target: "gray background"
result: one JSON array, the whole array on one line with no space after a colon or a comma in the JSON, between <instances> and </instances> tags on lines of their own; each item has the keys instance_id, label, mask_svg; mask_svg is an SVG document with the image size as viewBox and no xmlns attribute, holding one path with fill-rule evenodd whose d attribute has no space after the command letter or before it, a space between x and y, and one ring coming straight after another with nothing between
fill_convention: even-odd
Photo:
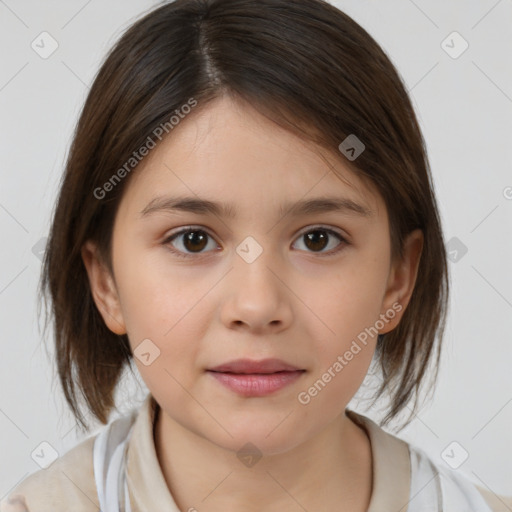
<instances>
[{"instance_id":1,"label":"gray background","mask_svg":"<svg viewBox=\"0 0 512 512\"><path fill-rule=\"evenodd\" d=\"M512 495L512 384L510 368L512 360L512 156L512 72L510 63L512 0L458 1L362 0L332 2L358 21L383 47L405 80L424 132L447 242L458 254L450 264L452 288L451 307L438 386L434 398L399 436L426 450L440 465L445 463L447 452L454 461L467 451L469 458L457 468L478 484L499 493ZM36 288L40 272L38 249L43 244L72 132L92 79L104 55L125 28L156 2L137 0L124 1L74 0L70 1L0 0L0 42L3 50L0 71L0 226L1 230L0 281L1 342L0 373L0 499L22 479L40 468L33 453L50 450L39 444L47 441L60 456L79 441L74 421L63 402L52 364L48 361L38 327ZM141 381L127 380L120 400L120 414L139 404L147 389ZM45 30L58 42L58 49L47 59L41 58L30 45ZM454 59L464 41L448 36L456 30L469 45L466 51ZM378 420L379 410L367 410L354 401L360 412Z\"/></svg>"}]
</instances>

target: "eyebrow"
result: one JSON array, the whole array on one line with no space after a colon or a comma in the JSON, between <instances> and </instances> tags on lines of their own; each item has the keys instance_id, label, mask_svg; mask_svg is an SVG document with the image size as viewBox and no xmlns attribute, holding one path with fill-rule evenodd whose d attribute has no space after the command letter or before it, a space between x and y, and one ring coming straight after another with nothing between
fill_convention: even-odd
<instances>
[{"instance_id":1,"label":"eyebrow","mask_svg":"<svg viewBox=\"0 0 512 512\"><path fill-rule=\"evenodd\" d=\"M221 203L197 197L156 197L145 207L140 212L140 217L143 218L157 212L167 212L171 213L180 211L202 215L212 214L220 217L234 219L237 214L237 208L231 203ZM372 217L374 212L370 209L348 198L336 197L319 197L292 203L286 203L281 206L278 212L280 217L289 214L297 216L311 214L333 212L343 213L349 215L351 214L366 217Z\"/></svg>"}]
</instances>

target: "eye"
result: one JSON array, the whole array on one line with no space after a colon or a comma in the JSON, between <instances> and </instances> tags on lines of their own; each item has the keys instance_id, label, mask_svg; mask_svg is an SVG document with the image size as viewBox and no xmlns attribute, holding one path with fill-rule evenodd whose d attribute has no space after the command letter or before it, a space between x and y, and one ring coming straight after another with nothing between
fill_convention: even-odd
<instances>
[{"instance_id":1,"label":"eye","mask_svg":"<svg viewBox=\"0 0 512 512\"><path fill-rule=\"evenodd\" d=\"M298 240L303 241L306 247L313 252L322 253L328 253L328 255L333 255L340 251L344 246L348 244L347 240L340 234L334 230L322 227L318 227L304 232L299 236ZM323 251L329 244L334 236L340 242L333 250L327 251Z\"/></svg>"},{"instance_id":2,"label":"eye","mask_svg":"<svg viewBox=\"0 0 512 512\"><path fill-rule=\"evenodd\" d=\"M217 246L208 232L200 228L189 226L173 234L166 238L163 243L165 245L171 245L170 250L178 256L185 258L195 255L201 255L205 252L210 252L203 250L208 246L208 242L212 241L214 249ZM299 236L298 240L303 242L309 252L331 255L335 254L348 244L347 240L339 233L331 229L319 226L304 232ZM331 244L334 236L340 242L332 249L327 251L323 250Z\"/></svg>"},{"instance_id":3,"label":"eye","mask_svg":"<svg viewBox=\"0 0 512 512\"><path fill-rule=\"evenodd\" d=\"M175 248L178 244L178 248L172 249L171 247L171 251L181 257L188 257L194 254L202 254L203 250L208 244L208 238L213 239L207 232L199 228L195 228L190 226L173 234L164 241L164 245L170 244ZM177 239L177 244L172 244Z\"/></svg>"}]
</instances>

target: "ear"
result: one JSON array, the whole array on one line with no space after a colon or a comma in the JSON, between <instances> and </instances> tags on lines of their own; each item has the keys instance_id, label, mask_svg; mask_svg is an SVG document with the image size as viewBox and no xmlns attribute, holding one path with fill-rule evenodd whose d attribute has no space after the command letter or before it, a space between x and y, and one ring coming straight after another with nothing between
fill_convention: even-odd
<instances>
[{"instance_id":1,"label":"ear","mask_svg":"<svg viewBox=\"0 0 512 512\"><path fill-rule=\"evenodd\" d=\"M389 320L383 329L379 330L379 334L384 334L394 329L399 323L406 309L415 286L420 259L423 247L424 238L423 233L420 229L416 229L409 234L404 242L404 252L402 260L398 258L392 263L382 307L381 314L384 314ZM392 319L386 312L392 310L395 314Z\"/></svg>"},{"instance_id":2,"label":"ear","mask_svg":"<svg viewBox=\"0 0 512 512\"><path fill-rule=\"evenodd\" d=\"M95 303L107 326L113 332L119 335L126 334L126 329L122 313L118 294L115 282L110 272L99 256L96 244L89 240L82 246L81 253L83 261L87 271L92 295Z\"/></svg>"}]
</instances>

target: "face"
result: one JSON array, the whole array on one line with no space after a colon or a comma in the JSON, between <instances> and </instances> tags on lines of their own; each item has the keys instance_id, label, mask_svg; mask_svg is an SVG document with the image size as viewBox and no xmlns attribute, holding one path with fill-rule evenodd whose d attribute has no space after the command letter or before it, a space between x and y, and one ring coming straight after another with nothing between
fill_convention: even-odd
<instances>
[{"instance_id":1,"label":"face","mask_svg":"<svg viewBox=\"0 0 512 512\"><path fill-rule=\"evenodd\" d=\"M250 107L223 98L183 120L133 173L118 209L113 232L113 277L107 273L95 256L93 243L82 250L96 303L108 327L119 335L127 332L139 372L168 419L218 445L236 451L249 440L266 454L283 452L311 438L342 413L364 379L374 352L378 332L385 333L397 326L412 291L421 245L411 243L403 261L392 263L387 210L381 197L357 178L342 159L276 126ZM269 358L282 360L276 367L260 368L267 376L256 375L257 369L230 368L231 372L212 372L213 368L240 359L258 362ZM293 205L320 198L332 200L342 207L326 208L326 201L304 211ZM189 202L178 209L173 201L186 198L217 203L219 211ZM283 373L283 362L292 367Z\"/></svg>"}]
</instances>

